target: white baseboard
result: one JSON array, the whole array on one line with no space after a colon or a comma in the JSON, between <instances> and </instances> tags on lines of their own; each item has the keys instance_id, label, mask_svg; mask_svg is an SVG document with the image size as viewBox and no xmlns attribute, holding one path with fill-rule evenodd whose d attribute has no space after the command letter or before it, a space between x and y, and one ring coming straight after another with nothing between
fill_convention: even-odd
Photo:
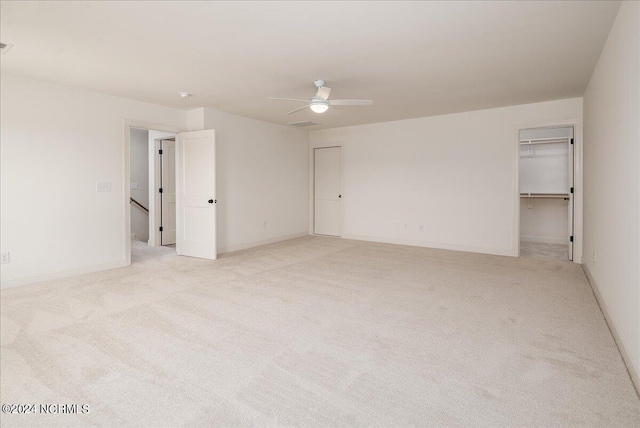
<instances>
[{"instance_id":1,"label":"white baseboard","mask_svg":"<svg viewBox=\"0 0 640 428\"><path fill-rule=\"evenodd\" d=\"M255 247L276 243L305 236L308 236L308 232L304 231L306 232L302 232L290 235L272 238L265 240L258 241L240 244L234 245L230 245L222 246L218 247L218 253L221 254L234 252Z\"/></svg>"},{"instance_id":2,"label":"white baseboard","mask_svg":"<svg viewBox=\"0 0 640 428\"><path fill-rule=\"evenodd\" d=\"M78 275L116 268L127 266L125 259L118 259L109 262L93 265L88 265L73 269L52 271L30 275L27 275L0 281L0 288L4 289L41 282L55 280Z\"/></svg>"},{"instance_id":3,"label":"white baseboard","mask_svg":"<svg viewBox=\"0 0 640 428\"><path fill-rule=\"evenodd\" d=\"M558 244L569 244L568 239L565 237L556 238L558 237L550 237L530 236L524 235L520 237L520 241L529 242L545 243Z\"/></svg>"},{"instance_id":4,"label":"white baseboard","mask_svg":"<svg viewBox=\"0 0 640 428\"><path fill-rule=\"evenodd\" d=\"M640 370L631 357L628 346L623 338L620 334L619 330L614 320L611 315L611 312L604 298L600 292L599 288L586 263L582 259L582 266L586 276L590 284L597 301L613 336L625 363L628 371L637 391L640 393Z\"/></svg>"},{"instance_id":5,"label":"white baseboard","mask_svg":"<svg viewBox=\"0 0 640 428\"><path fill-rule=\"evenodd\" d=\"M458 251L478 253L505 256L514 256L514 251L510 248L501 248L483 247L469 246L454 244L424 241L398 239L394 238L377 237L357 235L346 234L341 237L346 239L394 244L412 246Z\"/></svg>"}]
</instances>

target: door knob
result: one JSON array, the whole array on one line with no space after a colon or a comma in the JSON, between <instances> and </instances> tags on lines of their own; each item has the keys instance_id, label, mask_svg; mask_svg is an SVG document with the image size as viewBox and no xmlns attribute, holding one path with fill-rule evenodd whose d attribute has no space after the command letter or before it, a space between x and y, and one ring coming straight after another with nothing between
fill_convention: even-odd
<instances>
[{"instance_id":1,"label":"door knob","mask_svg":"<svg viewBox=\"0 0 640 428\"><path fill-rule=\"evenodd\" d=\"M209 204L213 204L214 202L214 200L213 199L209 199L208 202Z\"/></svg>"},{"instance_id":2,"label":"door knob","mask_svg":"<svg viewBox=\"0 0 640 428\"><path fill-rule=\"evenodd\" d=\"M343 196L341 194L337 196L340 198Z\"/></svg>"}]
</instances>

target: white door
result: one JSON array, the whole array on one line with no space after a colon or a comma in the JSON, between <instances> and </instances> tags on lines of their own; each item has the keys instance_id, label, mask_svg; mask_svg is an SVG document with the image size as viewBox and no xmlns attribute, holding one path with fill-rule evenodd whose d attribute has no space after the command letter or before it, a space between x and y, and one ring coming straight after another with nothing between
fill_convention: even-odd
<instances>
[{"instance_id":1,"label":"white door","mask_svg":"<svg viewBox=\"0 0 640 428\"><path fill-rule=\"evenodd\" d=\"M161 209L161 245L176 244L176 190L175 161L175 141L171 140L162 140L160 146L162 151L161 160L161 184L162 192L161 196L162 204Z\"/></svg>"},{"instance_id":2,"label":"white door","mask_svg":"<svg viewBox=\"0 0 640 428\"><path fill-rule=\"evenodd\" d=\"M320 235L341 236L342 199L341 188L342 177L341 176L341 147L331 147L329 148L318 148L314 150L315 166L315 222L314 233Z\"/></svg>"},{"instance_id":3,"label":"white door","mask_svg":"<svg viewBox=\"0 0 640 428\"><path fill-rule=\"evenodd\" d=\"M204 130L182 133L178 134L176 145L176 158L177 234L176 250L178 255L190 256L214 260L217 258L216 191L215 130Z\"/></svg>"}]
</instances>

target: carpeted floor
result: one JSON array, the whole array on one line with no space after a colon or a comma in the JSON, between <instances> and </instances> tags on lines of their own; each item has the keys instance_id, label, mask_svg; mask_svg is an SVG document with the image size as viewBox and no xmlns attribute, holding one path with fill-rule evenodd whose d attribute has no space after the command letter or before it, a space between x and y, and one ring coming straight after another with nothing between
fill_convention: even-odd
<instances>
[{"instance_id":1,"label":"carpeted floor","mask_svg":"<svg viewBox=\"0 0 640 428\"><path fill-rule=\"evenodd\" d=\"M89 404L89 414L1 414L1 426L241 426L580 426L623 427L640 426L640 401L580 266L567 262L493 256L317 237L307 237L227 255L214 262L176 256L174 249L134 246L134 264L129 267L3 291L1 295L1 403Z\"/></svg>"},{"instance_id":2,"label":"carpeted floor","mask_svg":"<svg viewBox=\"0 0 640 428\"><path fill-rule=\"evenodd\" d=\"M543 260L557 260L569 262L568 252L569 248L568 244L559 244L536 242L532 242L522 241L520 245L520 257L535 258Z\"/></svg>"}]
</instances>

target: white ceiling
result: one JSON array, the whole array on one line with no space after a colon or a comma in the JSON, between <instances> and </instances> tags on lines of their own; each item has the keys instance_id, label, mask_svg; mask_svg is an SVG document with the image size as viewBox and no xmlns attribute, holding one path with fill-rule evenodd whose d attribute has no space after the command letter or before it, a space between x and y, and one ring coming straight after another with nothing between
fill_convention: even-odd
<instances>
[{"instance_id":1,"label":"white ceiling","mask_svg":"<svg viewBox=\"0 0 640 428\"><path fill-rule=\"evenodd\" d=\"M25 2L1 2L0 42L15 45L1 60L1 71L183 109L207 107L275 123L309 120L321 123L315 129L385 121L582 96L618 9L618 1L458 2ZM365 98L375 100L372 107L332 107L325 115L306 110L287 117L283 114L300 104L266 100L271 96L309 99L315 92L312 81L322 77L333 90L331 98ZM192 92L193 98L180 99L178 91Z\"/></svg>"}]
</instances>

